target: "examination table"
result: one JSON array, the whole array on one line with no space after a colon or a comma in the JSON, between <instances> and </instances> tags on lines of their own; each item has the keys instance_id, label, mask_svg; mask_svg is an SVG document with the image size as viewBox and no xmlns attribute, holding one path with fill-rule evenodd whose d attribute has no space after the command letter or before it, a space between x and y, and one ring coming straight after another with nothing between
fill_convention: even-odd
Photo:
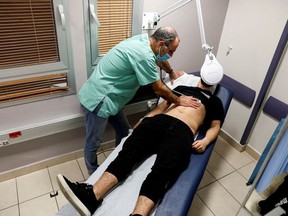
<instances>
[{"instance_id":1,"label":"examination table","mask_svg":"<svg viewBox=\"0 0 288 216\"><path fill-rule=\"evenodd\" d=\"M164 197L156 206L151 215L160 216L186 216L190 207L194 196L202 178L216 141L215 139L206 149L203 154L192 153L188 168L183 172L173 185L167 192ZM98 216L105 216L109 215L114 216L128 216L132 211L136 202L141 185L149 172L156 158L156 155L152 155L135 169L129 177L124 182L117 185L110 193L106 195L102 204L93 215ZM117 155L119 151L120 151L125 140L125 137L122 141L101 165L90 177L86 182L92 184L99 178L109 164ZM221 100L224 107L225 117L234 93L229 88L225 87L220 84L215 91L215 93ZM64 205L56 215L69 216L79 215L69 202L68 204ZM200 131L196 139L200 139L205 135L205 131Z\"/></svg>"}]
</instances>

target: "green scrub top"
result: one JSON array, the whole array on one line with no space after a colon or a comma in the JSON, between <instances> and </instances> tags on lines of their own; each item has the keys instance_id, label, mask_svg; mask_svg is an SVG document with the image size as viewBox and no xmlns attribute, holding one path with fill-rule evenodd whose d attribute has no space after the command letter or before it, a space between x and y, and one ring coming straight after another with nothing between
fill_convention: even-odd
<instances>
[{"instance_id":1,"label":"green scrub top","mask_svg":"<svg viewBox=\"0 0 288 216\"><path fill-rule=\"evenodd\" d=\"M121 42L110 50L99 62L89 79L84 84L81 88L78 94L79 99L82 105L92 112L102 100L103 103L98 113L98 116L105 118L118 113L125 105L128 102L132 99L140 85L146 85L154 82L160 79L157 69L155 61L156 58L150 46L148 34L143 34L132 37Z\"/></svg>"}]
</instances>

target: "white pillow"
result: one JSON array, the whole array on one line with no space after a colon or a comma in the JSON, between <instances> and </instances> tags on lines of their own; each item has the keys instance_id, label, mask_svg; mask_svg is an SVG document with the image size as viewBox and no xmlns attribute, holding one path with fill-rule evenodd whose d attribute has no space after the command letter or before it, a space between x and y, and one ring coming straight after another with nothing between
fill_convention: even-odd
<instances>
[{"instance_id":1,"label":"white pillow","mask_svg":"<svg viewBox=\"0 0 288 216\"><path fill-rule=\"evenodd\" d=\"M197 86L198 82L200 81L200 77L191 74L187 74L185 71L184 74L173 81L173 85L172 85L170 80L169 75L165 77L166 78L162 81L171 89L173 89L180 85L189 86L193 86L193 87ZM163 100L163 98L159 98L158 103L158 104L162 102Z\"/></svg>"}]
</instances>

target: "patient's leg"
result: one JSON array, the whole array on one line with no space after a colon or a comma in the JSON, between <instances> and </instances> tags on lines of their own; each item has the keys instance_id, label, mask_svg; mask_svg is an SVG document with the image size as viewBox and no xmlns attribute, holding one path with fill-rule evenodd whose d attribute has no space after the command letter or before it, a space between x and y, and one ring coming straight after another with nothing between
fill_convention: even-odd
<instances>
[{"instance_id":1,"label":"patient's leg","mask_svg":"<svg viewBox=\"0 0 288 216\"><path fill-rule=\"evenodd\" d=\"M115 186L118 182L117 178L112 174L108 172L104 172L102 176L96 182L93 186L93 190L95 195L97 199L98 200L99 200L111 189Z\"/></svg>"},{"instance_id":2,"label":"patient's leg","mask_svg":"<svg viewBox=\"0 0 288 216\"><path fill-rule=\"evenodd\" d=\"M145 196L140 195L138 198L136 205L131 215L135 215L138 214L136 215L148 216L150 212L154 206L155 205L153 201L147 197Z\"/></svg>"}]
</instances>

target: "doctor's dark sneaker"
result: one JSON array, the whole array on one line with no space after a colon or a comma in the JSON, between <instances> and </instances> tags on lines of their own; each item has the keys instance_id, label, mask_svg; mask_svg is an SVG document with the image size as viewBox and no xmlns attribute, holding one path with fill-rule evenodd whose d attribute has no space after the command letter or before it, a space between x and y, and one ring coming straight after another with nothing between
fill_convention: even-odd
<instances>
[{"instance_id":1,"label":"doctor's dark sneaker","mask_svg":"<svg viewBox=\"0 0 288 216\"><path fill-rule=\"evenodd\" d=\"M101 204L103 200L102 199L98 201L95 196L93 190L93 186L85 183L77 183L79 182L73 183L71 182L61 174L57 174L57 182L62 192L66 198L73 206L78 212L81 216L91 216Z\"/></svg>"}]
</instances>

